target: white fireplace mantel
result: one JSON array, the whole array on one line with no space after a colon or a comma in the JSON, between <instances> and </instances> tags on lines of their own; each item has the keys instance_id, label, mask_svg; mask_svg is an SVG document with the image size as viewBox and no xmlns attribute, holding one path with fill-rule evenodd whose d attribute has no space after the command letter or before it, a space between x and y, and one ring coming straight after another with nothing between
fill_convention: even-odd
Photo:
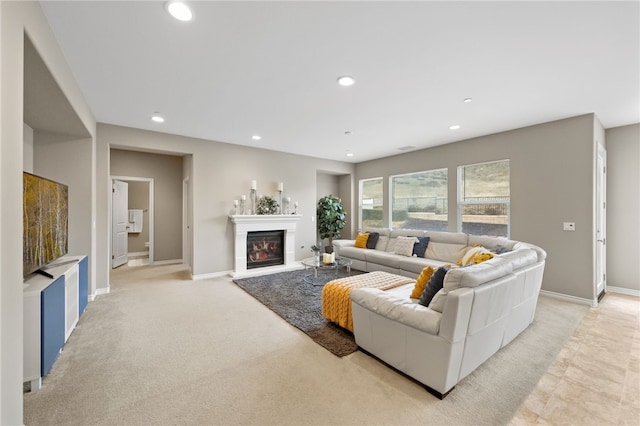
<instances>
[{"instance_id":1,"label":"white fireplace mantel","mask_svg":"<svg viewBox=\"0 0 640 426\"><path fill-rule=\"evenodd\" d=\"M234 232L235 236L234 245L234 270L231 276L236 277L296 269L300 267L295 260L295 250L296 246L295 237L297 224L303 215L230 215L229 217L234 224ZM247 235L250 232L261 231L276 231L279 230L284 230L284 265L271 266L252 269L250 274L247 269L247 255L246 251Z\"/></svg>"}]
</instances>

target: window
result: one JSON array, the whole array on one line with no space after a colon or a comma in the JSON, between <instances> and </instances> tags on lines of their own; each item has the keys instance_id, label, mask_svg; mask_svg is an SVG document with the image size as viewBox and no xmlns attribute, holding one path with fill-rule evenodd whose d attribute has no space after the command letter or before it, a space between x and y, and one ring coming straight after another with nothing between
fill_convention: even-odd
<instances>
[{"instance_id":1,"label":"window","mask_svg":"<svg viewBox=\"0 0 640 426\"><path fill-rule=\"evenodd\" d=\"M360 180L360 211L361 227L383 227L383 177L367 179Z\"/></svg>"},{"instance_id":2,"label":"window","mask_svg":"<svg viewBox=\"0 0 640 426\"><path fill-rule=\"evenodd\" d=\"M397 228L446 231L448 226L447 191L447 168L435 170L392 176L390 180L392 215L392 227Z\"/></svg>"},{"instance_id":3,"label":"window","mask_svg":"<svg viewBox=\"0 0 640 426\"><path fill-rule=\"evenodd\" d=\"M509 237L510 185L510 165L509 160L469 165L458 167L458 227L461 232L472 234Z\"/></svg>"}]
</instances>

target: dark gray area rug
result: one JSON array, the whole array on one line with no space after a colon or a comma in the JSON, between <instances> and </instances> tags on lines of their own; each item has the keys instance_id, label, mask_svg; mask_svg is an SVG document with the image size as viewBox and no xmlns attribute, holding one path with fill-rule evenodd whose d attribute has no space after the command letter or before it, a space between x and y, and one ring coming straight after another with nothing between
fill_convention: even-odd
<instances>
[{"instance_id":1,"label":"dark gray area rug","mask_svg":"<svg viewBox=\"0 0 640 426\"><path fill-rule=\"evenodd\" d=\"M347 356L357 350L353 334L349 331L326 320L322 314L322 286L309 284L304 282L305 270L298 270L244 278L232 279L237 285L292 325L305 333L315 342L339 357ZM327 274L327 282L336 278L331 274ZM358 274L360 271L352 271L352 275ZM345 276L342 271L339 276Z\"/></svg>"}]
</instances>

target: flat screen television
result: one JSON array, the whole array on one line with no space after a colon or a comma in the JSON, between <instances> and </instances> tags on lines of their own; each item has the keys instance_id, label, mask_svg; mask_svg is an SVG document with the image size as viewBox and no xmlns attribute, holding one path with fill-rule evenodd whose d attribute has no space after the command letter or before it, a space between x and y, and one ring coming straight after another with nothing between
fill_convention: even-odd
<instances>
[{"instance_id":1,"label":"flat screen television","mask_svg":"<svg viewBox=\"0 0 640 426\"><path fill-rule=\"evenodd\" d=\"M50 275L43 270L46 265L68 253L68 186L24 171L23 176L23 277L35 272L40 272L46 275Z\"/></svg>"}]
</instances>

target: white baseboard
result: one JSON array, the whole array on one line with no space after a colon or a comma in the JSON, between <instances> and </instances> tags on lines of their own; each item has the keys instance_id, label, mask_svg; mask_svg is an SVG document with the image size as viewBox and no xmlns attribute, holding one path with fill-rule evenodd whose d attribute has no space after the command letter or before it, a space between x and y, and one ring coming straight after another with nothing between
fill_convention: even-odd
<instances>
[{"instance_id":1,"label":"white baseboard","mask_svg":"<svg viewBox=\"0 0 640 426\"><path fill-rule=\"evenodd\" d=\"M620 287L612 286L607 286L605 291L609 292L628 295L638 297L640 297L640 290L637 290Z\"/></svg>"},{"instance_id":2,"label":"white baseboard","mask_svg":"<svg viewBox=\"0 0 640 426\"><path fill-rule=\"evenodd\" d=\"M102 288L96 289L94 293L89 296L89 300L92 301L94 301L96 297L100 295L109 294L110 292L110 287L106 287L108 288Z\"/></svg>"},{"instance_id":3,"label":"white baseboard","mask_svg":"<svg viewBox=\"0 0 640 426\"><path fill-rule=\"evenodd\" d=\"M584 304L593 307L597 306L597 300L594 300L577 297L545 290L540 290L540 294L557 299L566 301L574 303Z\"/></svg>"},{"instance_id":4,"label":"white baseboard","mask_svg":"<svg viewBox=\"0 0 640 426\"><path fill-rule=\"evenodd\" d=\"M183 263L183 260L181 259L175 259L171 260L154 261L153 264L154 265L162 265L175 264L179 264Z\"/></svg>"},{"instance_id":5,"label":"white baseboard","mask_svg":"<svg viewBox=\"0 0 640 426\"><path fill-rule=\"evenodd\" d=\"M126 255L130 258L135 257L148 257L149 255L149 251L145 251L141 252L130 252Z\"/></svg>"},{"instance_id":6,"label":"white baseboard","mask_svg":"<svg viewBox=\"0 0 640 426\"><path fill-rule=\"evenodd\" d=\"M304 269L304 266L299 262L295 262L290 265L277 265L273 266L250 269L240 273L234 271L230 271L229 274L232 278L242 278L254 276L264 275L276 273L285 272L296 270Z\"/></svg>"},{"instance_id":7,"label":"white baseboard","mask_svg":"<svg viewBox=\"0 0 640 426\"><path fill-rule=\"evenodd\" d=\"M209 273L205 274L191 275L192 280L198 280L209 279L218 278L229 275L233 272L231 271L222 271L220 272Z\"/></svg>"}]
</instances>

